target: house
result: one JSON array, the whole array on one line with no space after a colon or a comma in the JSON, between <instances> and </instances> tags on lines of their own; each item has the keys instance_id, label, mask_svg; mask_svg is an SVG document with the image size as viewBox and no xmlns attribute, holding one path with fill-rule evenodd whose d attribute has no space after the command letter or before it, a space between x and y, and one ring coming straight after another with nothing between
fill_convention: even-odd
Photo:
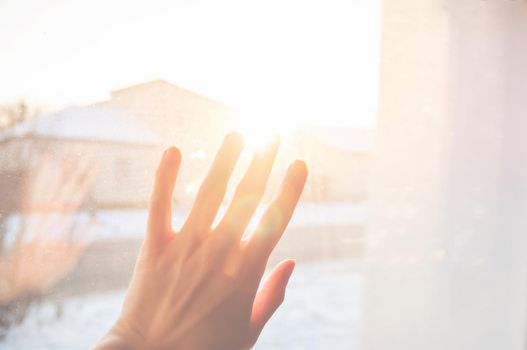
<instances>
[{"instance_id":1,"label":"house","mask_svg":"<svg viewBox=\"0 0 527 350\"><path fill-rule=\"evenodd\" d=\"M143 127L125 111L114 108L87 106L67 108L56 113L22 123L0 132L0 176L1 192L8 195L3 196L0 205L5 210L19 206L25 178L28 172L37 170L40 164L50 157L54 159L81 158L85 161L89 161L94 172L92 183L86 198L90 205L97 208L133 207L146 205L150 190L151 178L160 154L160 139L153 133Z\"/></svg>"},{"instance_id":2,"label":"house","mask_svg":"<svg viewBox=\"0 0 527 350\"><path fill-rule=\"evenodd\" d=\"M219 102L163 80L154 80L116 90L111 92L108 100L100 102L96 106L104 108L116 108L124 111L150 131L157 135L165 147L171 145L177 146L183 154L183 164L178 175L178 185L175 190L175 199L185 205L190 205L201 180L206 173L219 146L225 134L231 131L233 127L234 111L227 106Z\"/></svg>"},{"instance_id":3,"label":"house","mask_svg":"<svg viewBox=\"0 0 527 350\"><path fill-rule=\"evenodd\" d=\"M211 137L215 140L222 137L232 126L231 122L234 114L233 110L219 102L163 80L155 80L112 91L108 100L96 104L102 107L118 108L126 111L133 117L159 136L165 144L175 144L183 148L183 151L192 150L210 142Z\"/></svg>"},{"instance_id":4,"label":"house","mask_svg":"<svg viewBox=\"0 0 527 350\"><path fill-rule=\"evenodd\" d=\"M147 206L152 178L163 147L174 144L184 153L174 197L181 208L190 205L198 188L210 165L223 136L233 128L234 112L228 107L218 102L162 80L155 80L111 92L109 99L92 106L69 108L0 132L0 146L4 150L0 155L3 173L7 174L32 167L29 157L37 150L54 154L69 152L92 154L97 168L96 180L88 199L96 208L117 208L139 206ZM294 132L290 140L284 140L269 183L269 199L278 188L289 162L296 158L305 159L309 164L310 178L302 199L308 201L337 201L362 202L366 200L372 144L372 131L350 128L312 128ZM233 183L241 178L250 158L247 154L241 160L233 176ZM3 185L9 187L10 181L5 180ZM17 177L10 176L12 183Z\"/></svg>"},{"instance_id":5,"label":"house","mask_svg":"<svg viewBox=\"0 0 527 350\"><path fill-rule=\"evenodd\" d=\"M220 143L225 133L233 130L235 123L234 111L222 103L162 80L155 80L111 92L109 99L96 105L105 108L115 108L126 111L134 118L150 130L157 134L165 145L173 144L180 148L183 154L183 165L178 176L179 186L176 186L176 199L185 202L191 202L201 180L206 173ZM310 168L310 181L303 196L303 200L338 201L364 201L367 195L367 183L372 145L372 131L367 129L343 128L312 128L295 132L291 140L284 141L275 166L275 174L284 174L289 162L296 158L308 160ZM233 176L234 182L242 176L241 172L247 164L246 159L242 159ZM279 186L280 176L272 176L269 184L271 189L275 189Z\"/></svg>"}]
</instances>

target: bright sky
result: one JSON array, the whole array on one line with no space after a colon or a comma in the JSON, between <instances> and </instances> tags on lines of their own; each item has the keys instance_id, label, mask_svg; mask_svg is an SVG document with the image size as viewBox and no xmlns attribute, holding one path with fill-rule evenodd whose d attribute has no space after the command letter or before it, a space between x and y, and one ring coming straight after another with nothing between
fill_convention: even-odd
<instances>
[{"instance_id":1,"label":"bright sky","mask_svg":"<svg viewBox=\"0 0 527 350\"><path fill-rule=\"evenodd\" d=\"M34 1L24 0L0 0L0 103L22 98L34 103L54 108L103 100L111 90L152 79L161 78L230 104L240 110L254 113L283 115L295 121L328 125L371 127L375 124L378 57L380 34L381 0L224 0L167 0L136 1L115 0L95 1L67 0Z\"/></svg>"}]
</instances>

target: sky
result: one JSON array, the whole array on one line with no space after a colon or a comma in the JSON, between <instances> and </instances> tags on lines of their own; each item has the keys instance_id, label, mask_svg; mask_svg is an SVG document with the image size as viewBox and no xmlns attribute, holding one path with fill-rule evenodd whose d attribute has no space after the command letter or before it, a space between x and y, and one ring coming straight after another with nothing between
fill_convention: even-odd
<instances>
[{"instance_id":1,"label":"sky","mask_svg":"<svg viewBox=\"0 0 527 350\"><path fill-rule=\"evenodd\" d=\"M95 1L65 0L32 1L26 0L0 0L0 104L20 99L49 109L58 109L69 105L92 103L106 99L110 91L153 79L163 79L226 103L248 115L275 115L292 122L338 126L371 127L375 125L380 37L381 0L258 0L171 0L131 1L117 0Z\"/></svg>"}]
</instances>

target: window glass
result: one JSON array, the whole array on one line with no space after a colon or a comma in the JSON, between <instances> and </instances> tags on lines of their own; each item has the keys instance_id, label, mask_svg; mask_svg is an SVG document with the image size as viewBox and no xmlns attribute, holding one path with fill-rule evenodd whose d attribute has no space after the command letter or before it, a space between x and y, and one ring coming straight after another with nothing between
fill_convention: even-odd
<instances>
[{"instance_id":1,"label":"window glass","mask_svg":"<svg viewBox=\"0 0 527 350\"><path fill-rule=\"evenodd\" d=\"M146 2L115 0L100 2L64 1L41 2L7 0L0 2L0 318L0 349L85 349L94 345L117 319L145 230L149 197L157 164L165 147L175 144L184 155L174 197L174 228L181 227L225 133L239 129L247 143L222 206L224 211L254 152L278 133L282 144L257 218L276 193L289 163L297 158L306 160L310 173L302 198L286 232L270 259L269 268L288 257L298 260L284 303L260 337L255 349L524 349L526 313L525 214L527 210L527 157L524 136L527 129L525 89L527 78L527 6L523 1L385 0L152 1Z\"/></svg>"}]
</instances>

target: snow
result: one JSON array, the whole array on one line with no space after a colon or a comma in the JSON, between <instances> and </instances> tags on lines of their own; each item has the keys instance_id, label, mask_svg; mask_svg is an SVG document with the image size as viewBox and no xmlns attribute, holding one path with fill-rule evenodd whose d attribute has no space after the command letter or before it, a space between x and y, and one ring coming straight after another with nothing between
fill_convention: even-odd
<instances>
[{"instance_id":1,"label":"snow","mask_svg":"<svg viewBox=\"0 0 527 350\"><path fill-rule=\"evenodd\" d=\"M358 263L351 260L337 260L321 262L300 263L291 278L285 302L266 327L255 349L276 349L301 350L310 349L355 350L360 348L360 318L363 284ZM0 349L65 350L87 349L93 346L111 325L117 316L124 297L124 290L110 293L86 296L65 300L59 305L48 302L35 308L22 324L12 329L4 340L0 340ZM59 308L63 314L57 316Z\"/></svg>"},{"instance_id":2,"label":"snow","mask_svg":"<svg viewBox=\"0 0 527 350\"><path fill-rule=\"evenodd\" d=\"M54 138L65 139L97 141L107 141L123 143L146 145L157 145L161 142L158 137L136 121L125 111L113 108L103 107L88 106L84 107L70 107L55 113L32 120L27 121L5 130L0 131L0 140L16 137L21 137L31 135Z\"/></svg>"},{"instance_id":3,"label":"snow","mask_svg":"<svg viewBox=\"0 0 527 350\"><path fill-rule=\"evenodd\" d=\"M147 209L121 209L119 210L111 210L97 211L94 217L86 213L74 214L77 221L77 227L85 225L86 229L81 234L70 238L80 240L95 241L115 239L140 238L144 236L147 219ZM368 209L366 204L362 203L357 204L344 202L325 202L323 203L300 203L288 227L293 228L305 228L333 226L340 226L344 227L364 224L368 217ZM8 243L15 238L17 230L20 224L20 217L12 215L7 222L7 233L5 238ZM175 210L174 215L174 227L180 227L188 213L184 210ZM69 236L68 226L63 226L64 231L54 232L54 237L49 238ZM261 207L255 215L252 225L254 225L262 215L265 208ZM26 218L30 226L33 221L38 222L38 216ZM62 222L72 222L71 218L63 217ZM219 219L226 208L220 210ZM28 234L24 239L33 239ZM48 214L46 215L60 216L60 214ZM55 221L61 221L58 217Z\"/></svg>"},{"instance_id":4,"label":"snow","mask_svg":"<svg viewBox=\"0 0 527 350\"><path fill-rule=\"evenodd\" d=\"M299 262L290 284L284 305L275 316L263 333L255 349L359 349L359 326L362 280L357 261L351 260ZM35 308L22 324L10 330L6 338L0 341L0 349L29 349L36 350L89 349L110 326L119 312L124 295L124 290L107 293L79 296L64 300L59 304L47 302ZM291 228L302 228L315 226L364 224L368 217L367 207L363 204L339 203L302 203L298 208L290 224ZM99 211L94 218L86 213L76 214L82 220L92 220L88 240L122 239L132 237L139 238L144 236L147 213L145 209ZM176 227L181 224L188 213L184 210L176 210L174 221ZM15 232L18 218L12 218L9 222L10 231ZM84 235L78 239L87 239ZM57 310L61 315L57 317Z\"/></svg>"},{"instance_id":5,"label":"snow","mask_svg":"<svg viewBox=\"0 0 527 350\"><path fill-rule=\"evenodd\" d=\"M325 226L329 224L336 226L347 226L365 224L368 214L367 206L364 204L353 204L342 202L328 203L303 203L299 204L291 221L288 228L301 228ZM143 209L132 209L128 210L122 210L102 211L97 213L97 228L93 237L94 240L101 240L109 238L123 238L140 237L144 234L145 224L147 220L147 211ZM176 210L174 214L173 222L175 227L181 226L188 213L185 211ZM253 221L253 225L262 215L265 208L261 207L257 212ZM219 220L227 208L223 207L218 216Z\"/></svg>"},{"instance_id":6,"label":"snow","mask_svg":"<svg viewBox=\"0 0 527 350\"><path fill-rule=\"evenodd\" d=\"M289 286L285 302L263 333L255 349L336 349L359 350L359 333L362 281L359 263L354 259L343 260L299 262ZM125 291L121 290L109 293L84 295L64 300L59 304L48 301L34 308L22 324L11 329L5 339L0 339L0 349L63 350L88 349L102 336L118 315ZM146 209L128 209L124 210L98 211L94 217L86 213L75 214L77 219L85 224L89 221L90 231L75 239L97 240L139 238L144 236L147 213ZM368 217L367 204L330 203L301 203L288 227L293 228L323 227L329 224L343 226L364 224ZM178 228L187 214L185 210L175 211L174 225ZM13 236L19 223L19 218L13 216L8 222L8 231Z\"/></svg>"}]
</instances>

